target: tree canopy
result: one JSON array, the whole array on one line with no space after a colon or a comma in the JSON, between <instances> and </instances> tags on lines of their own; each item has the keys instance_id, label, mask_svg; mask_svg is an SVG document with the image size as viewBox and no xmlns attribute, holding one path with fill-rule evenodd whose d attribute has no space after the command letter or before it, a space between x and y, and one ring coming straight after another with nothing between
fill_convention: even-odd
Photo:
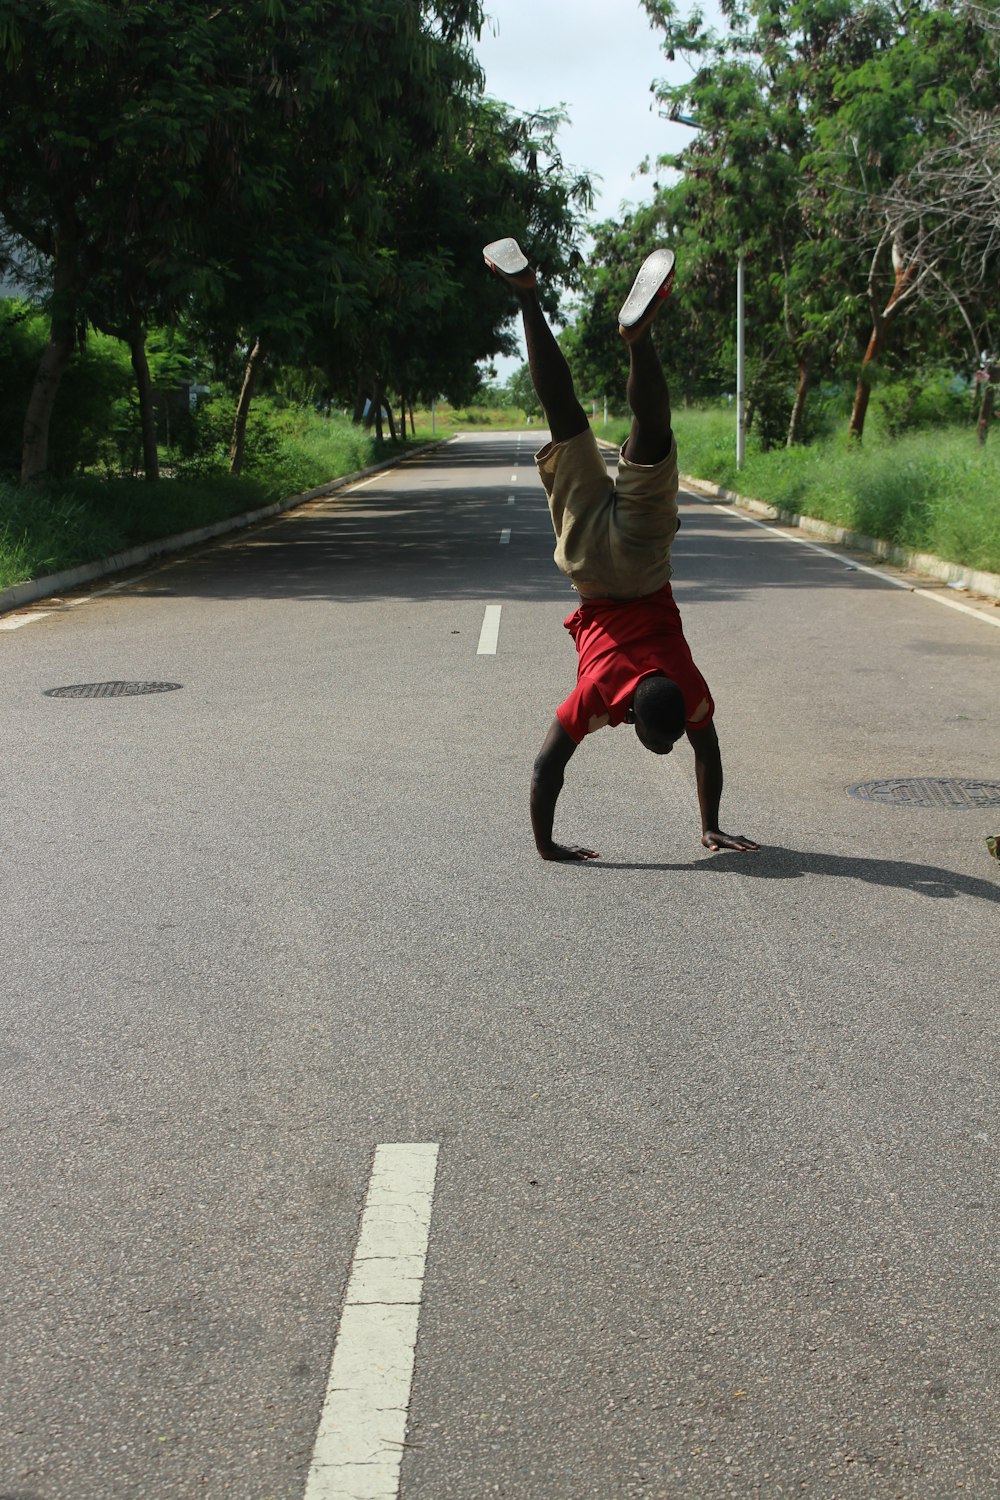
<instances>
[{"instance_id":1,"label":"tree canopy","mask_svg":"<svg viewBox=\"0 0 1000 1500\"><path fill-rule=\"evenodd\" d=\"M126 339L151 422L145 348L148 329L182 320L223 358L242 348L247 363L234 431L234 463L238 463L241 421L265 359L319 367L332 388L366 385L412 392L468 383L475 361L505 348L506 307L491 293L473 295L467 278L494 226L540 240L544 222L554 275L566 273L590 184L563 168L554 146L555 116L521 120L504 105L485 99L471 44L483 20L480 0L239 0L217 8L180 0L0 0L0 224L8 257L21 266L32 256L42 265L52 332L27 403L21 469L24 483L45 476L50 425L62 373L91 325ZM151 432L146 474L155 463L155 432Z\"/></svg>"},{"instance_id":2,"label":"tree canopy","mask_svg":"<svg viewBox=\"0 0 1000 1500\"><path fill-rule=\"evenodd\" d=\"M998 0L790 0L722 0L722 27L709 26L699 10L684 17L672 0L643 0L662 32L665 57L688 59L690 78L652 85L665 115L690 125L690 144L656 163L665 176L650 206L597 229L580 320L568 341L587 377L606 381L610 305L626 289L629 264L656 241L673 243L679 252L677 307L662 354L683 390L718 384L720 370L732 368L736 260L742 252L747 264L750 400L759 404L774 381L796 392L786 414L788 441L802 439L809 390L829 376L857 383L849 430L860 439L870 391L885 358L919 364L943 359L968 370L994 338L1000 245L992 164L999 140Z\"/></svg>"}]
</instances>

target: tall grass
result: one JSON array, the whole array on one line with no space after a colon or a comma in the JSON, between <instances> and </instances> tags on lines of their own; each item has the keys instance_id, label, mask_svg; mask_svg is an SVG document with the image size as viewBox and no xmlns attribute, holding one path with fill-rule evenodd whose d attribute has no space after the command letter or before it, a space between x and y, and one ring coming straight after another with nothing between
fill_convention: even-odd
<instances>
[{"instance_id":1,"label":"tall grass","mask_svg":"<svg viewBox=\"0 0 1000 1500\"><path fill-rule=\"evenodd\" d=\"M736 469L734 412L722 409L676 411L674 417L681 471L791 512L806 515L914 551L923 551L971 568L1000 572L1000 442L980 447L968 425L906 434L891 442L874 427L862 444L849 446L843 432L805 447L773 449L765 454L750 436L743 469ZM622 423L612 433L612 441L622 441L628 428Z\"/></svg>"}]
</instances>

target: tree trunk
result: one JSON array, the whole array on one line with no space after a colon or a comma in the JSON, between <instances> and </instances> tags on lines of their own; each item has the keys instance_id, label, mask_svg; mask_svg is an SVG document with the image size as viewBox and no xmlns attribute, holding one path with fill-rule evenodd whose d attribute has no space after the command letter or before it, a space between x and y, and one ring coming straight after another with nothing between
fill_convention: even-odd
<instances>
[{"instance_id":1,"label":"tree trunk","mask_svg":"<svg viewBox=\"0 0 1000 1500\"><path fill-rule=\"evenodd\" d=\"M984 445L987 439L994 408L994 393L997 376L997 367L993 365L987 365L984 372L983 386L977 425L977 441L979 445Z\"/></svg>"},{"instance_id":2,"label":"tree trunk","mask_svg":"<svg viewBox=\"0 0 1000 1500\"><path fill-rule=\"evenodd\" d=\"M59 336L54 326L41 357L29 399L23 427L22 458L20 480L22 486L42 483L48 469L49 438L53 408L61 379L73 351L73 340L71 336Z\"/></svg>"},{"instance_id":3,"label":"tree trunk","mask_svg":"<svg viewBox=\"0 0 1000 1500\"><path fill-rule=\"evenodd\" d=\"M849 426L849 438L858 442L862 440L866 416L871 394L871 383L874 373L874 367L884 347L884 325L880 316L874 324L871 336L862 361L857 383L854 403Z\"/></svg>"},{"instance_id":4,"label":"tree trunk","mask_svg":"<svg viewBox=\"0 0 1000 1500\"><path fill-rule=\"evenodd\" d=\"M795 398L790 419L787 446L791 447L804 442L805 407L808 393L811 386L811 371L807 361L800 359L798 363L798 379Z\"/></svg>"},{"instance_id":5,"label":"tree trunk","mask_svg":"<svg viewBox=\"0 0 1000 1500\"><path fill-rule=\"evenodd\" d=\"M359 382L357 387L352 419L353 423L360 424L365 420L365 405L368 398L367 390L363 384Z\"/></svg>"},{"instance_id":6,"label":"tree trunk","mask_svg":"<svg viewBox=\"0 0 1000 1500\"><path fill-rule=\"evenodd\" d=\"M400 395L400 439L405 441L407 428L406 399L404 395Z\"/></svg>"},{"instance_id":7,"label":"tree trunk","mask_svg":"<svg viewBox=\"0 0 1000 1500\"><path fill-rule=\"evenodd\" d=\"M246 363L243 382L235 416L231 442L230 459L230 474L235 475L241 474L245 455L246 431L248 417L255 385L264 357L262 339L258 336L249 352Z\"/></svg>"},{"instance_id":8,"label":"tree trunk","mask_svg":"<svg viewBox=\"0 0 1000 1500\"><path fill-rule=\"evenodd\" d=\"M394 444L397 440L397 435L394 414L390 402L387 397L382 397L390 431L390 438Z\"/></svg>"},{"instance_id":9,"label":"tree trunk","mask_svg":"<svg viewBox=\"0 0 1000 1500\"><path fill-rule=\"evenodd\" d=\"M380 383L376 381L372 398L376 439L380 444L383 440L383 424L382 419L383 397Z\"/></svg>"},{"instance_id":10,"label":"tree trunk","mask_svg":"<svg viewBox=\"0 0 1000 1500\"><path fill-rule=\"evenodd\" d=\"M409 415L411 435L415 437L415 423L414 410L412 400L408 402L409 408Z\"/></svg>"},{"instance_id":11,"label":"tree trunk","mask_svg":"<svg viewBox=\"0 0 1000 1500\"><path fill-rule=\"evenodd\" d=\"M61 379L72 355L76 339L76 257L73 230L60 225L57 237L57 249L53 279L53 308L49 339L41 356L28 402L23 426L20 483L24 486L40 484L44 481L49 466L49 441L52 415Z\"/></svg>"},{"instance_id":12,"label":"tree trunk","mask_svg":"<svg viewBox=\"0 0 1000 1500\"><path fill-rule=\"evenodd\" d=\"M156 418L150 373L145 348L145 335L142 329L133 329L130 333L129 342L139 401L144 470L146 482L156 482L159 478L159 470L157 446Z\"/></svg>"},{"instance_id":13,"label":"tree trunk","mask_svg":"<svg viewBox=\"0 0 1000 1500\"><path fill-rule=\"evenodd\" d=\"M884 349L888 328L900 309L900 300L913 278L916 267L911 262L908 266L894 244L893 257L895 280L892 294L881 313L873 307L873 324L872 331L859 374L853 410L849 427L849 438L860 442L863 436L864 424L870 398L874 368Z\"/></svg>"}]
</instances>

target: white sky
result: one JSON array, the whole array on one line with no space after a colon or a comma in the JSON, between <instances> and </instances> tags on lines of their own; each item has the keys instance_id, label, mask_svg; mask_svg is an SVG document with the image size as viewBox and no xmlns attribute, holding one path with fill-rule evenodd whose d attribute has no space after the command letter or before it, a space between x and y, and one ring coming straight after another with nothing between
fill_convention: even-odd
<instances>
[{"instance_id":1,"label":"white sky","mask_svg":"<svg viewBox=\"0 0 1000 1500\"><path fill-rule=\"evenodd\" d=\"M623 201L634 204L651 201L655 177L636 174L640 162L648 156L654 167L657 155L681 149L690 137L689 128L660 119L650 84L665 77L679 82L691 75L683 59L669 65L661 49L662 31L654 30L637 0L485 0L488 20L476 52L486 75L486 92L522 111L565 104L570 120L557 137L564 163L603 178L595 183L594 222L615 217ZM520 361L497 360L498 378L506 380ZM710 2L703 7L707 17L716 9Z\"/></svg>"},{"instance_id":2,"label":"white sky","mask_svg":"<svg viewBox=\"0 0 1000 1500\"><path fill-rule=\"evenodd\" d=\"M654 31L637 0L486 0L487 22L475 52L485 73L487 92L521 111L564 104L572 120L558 135L565 162L601 175L595 207L595 219L613 217L623 200L643 203L652 197L652 177L634 176L640 160L683 146L688 129L660 119L649 85L668 74L679 79L689 75L684 63L668 65L660 46L662 32Z\"/></svg>"}]
</instances>

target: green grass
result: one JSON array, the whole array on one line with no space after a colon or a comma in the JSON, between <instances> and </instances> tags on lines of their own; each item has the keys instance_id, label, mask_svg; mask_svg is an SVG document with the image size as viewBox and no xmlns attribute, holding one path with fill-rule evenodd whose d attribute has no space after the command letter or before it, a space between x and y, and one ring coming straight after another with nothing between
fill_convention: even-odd
<instances>
[{"instance_id":1,"label":"green grass","mask_svg":"<svg viewBox=\"0 0 1000 1500\"><path fill-rule=\"evenodd\" d=\"M433 415L434 436L447 436L458 431L469 431L477 429L520 430L541 425L541 420L537 415L530 425L523 409L512 407L464 407L455 408L444 402L438 402ZM416 408L414 415L417 431L429 438L432 434L432 414L430 408Z\"/></svg>"},{"instance_id":2,"label":"green grass","mask_svg":"<svg viewBox=\"0 0 1000 1500\"><path fill-rule=\"evenodd\" d=\"M750 435L743 469L737 471L735 457L735 417L729 409L675 411L674 417L681 471L786 510L811 517L908 549L930 553L950 562L1000 574L1000 442L978 446L972 427L946 428L908 434L892 442L870 429L861 445L849 446L844 432L806 447L761 452ZM624 422L607 430L611 441L623 441L628 429Z\"/></svg>"},{"instance_id":3,"label":"green grass","mask_svg":"<svg viewBox=\"0 0 1000 1500\"><path fill-rule=\"evenodd\" d=\"M326 420L311 413L289 412L270 424L266 455L260 456L245 475L235 479L226 472L220 455L210 455L151 486L142 479L83 476L53 484L41 491L23 491L0 481L0 588L88 563L139 544L189 530L279 501L403 451L402 445L379 444L371 434L339 419Z\"/></svg>"}]
</instances>

